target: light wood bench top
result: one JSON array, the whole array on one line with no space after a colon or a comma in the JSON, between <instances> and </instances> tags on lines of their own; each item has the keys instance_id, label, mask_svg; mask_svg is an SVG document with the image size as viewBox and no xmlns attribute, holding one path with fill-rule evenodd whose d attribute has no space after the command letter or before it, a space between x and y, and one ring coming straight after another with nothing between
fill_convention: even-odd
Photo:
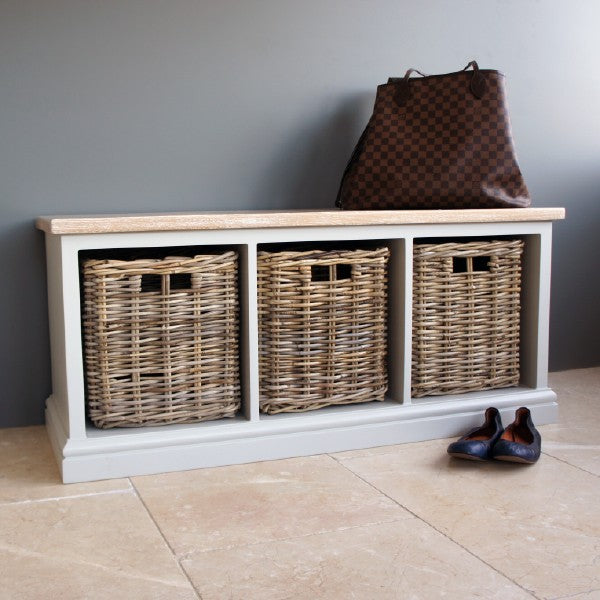
<instances>
[{"instance_id":1,"label":"light wood bench top","mask_svg":"<svg viewBox=\"0 0 600 600\"><path fill-rule=\"evenodd\" d=\"M170 231L211 230L288 227L353 226L427 224L488 223L561 220L565 218L565 208L523 208L519 209L499 209L364 211L319 210L258 211L125 214L66 216L41 216L36 221L37 228L53 235L74 234L122 233Z\"/></svg>"}]
</instances>

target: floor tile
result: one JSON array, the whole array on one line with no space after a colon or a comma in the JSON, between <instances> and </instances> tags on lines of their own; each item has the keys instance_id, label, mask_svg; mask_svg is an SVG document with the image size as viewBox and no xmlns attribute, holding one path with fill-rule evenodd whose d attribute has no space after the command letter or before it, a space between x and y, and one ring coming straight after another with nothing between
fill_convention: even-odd
<instances>
[{"instance_id":1,"label":"floor tile","mask_svg":"<svg viewBox=\"0 0 600 600\"><path fill-rule=\"evenodd\" d=\"M391 521L411 517L408 513L363 482L329 456L316 456L159 475L146 476L133 478L133 483L177 554L227 547L333 530L344 527Z\"/></svg>"},{"instance_id":2,"label":"floor tile","mask_svg":"<svg viewBox=\"0 0 600 600\"><path fill-rule=\"evenodd\" d=\"M11 502L70 496L115 490L129 489L130 485L128 479L123 479L64 485L61 480L59 471L44 426L0 429L0 500L0 504Z\"/></svg>"},{"instance_id":3,"label":"floor tile","mask_svg":"<svg viewBox=\"0 0 600 600\"><path fill-rule=\"evenodd\" d=\"M339 461L347 460L355 458L364 458L372 456L379 456L387 454L395 454L413 446L418 446L423 443L429 443L427 442L412 442L400 444L380 446L355 450L344 451L330 454L330 456ZM451 440L449 439L444 442L447 445ZM440 440L435 441L440 442Z\"/></svg>"},{"instance_id":4,"label":"floor tile","mask_svg":"<svg viewBox=\"0 0 600 600\"><path fill-rule=\"evenodd\" d=\"M600 476L600 368L594 368L555 373L549 374L550 386L557 392L560 414L559 423L541 428L543 439L543 451L549 454L596 475Z\"/></svg>"},{"instance_id":5,"label":"floor tile","mask_svg":"<svg viewBox=\"0 0 600 600\"><path fill-rule=\"evenodd\" d=\"M59 598L63 600L85 600L128 598L162 600L198 598L193 588L170 552L163 539L133 490L121 493L25 504L4 505L0 507L0 597L14 600L38 600Z\"/></svg>"},{"instance_id":6,"label":"floor tile","mask_svg":"<svg viewBox=\"0 0 600 600\"><path fill-rule=\"evenodd\" d=\"M550 387L559 393L570 393L576 398L580 398L597 399L600 386L600 367L592 367L594 368L578 369L549 373L549 381Z\"/></svg>"},{"instance_id":7,"label":"floor tile","mask_svg":"<svg viewBox=\"0 0 600 600\"><path fill-rule=\"evenodd\" d=\"M546 455L535 465L529 466L492 462L483 464L452 459L445 454L447 439L428 442L396 446L393 452L380 451L364 457L338 458L342 463L407 508L527 589L544 598L585 592L600 587L600 479Z\"/></svg>"},{"instance_id":8,"label":"floor tile","mask_svg":"<svg viewBox=\"0 0 600 600\"><path fill-rule=\"evenodd\" d=\"M561 598L557 598L552 600L600 600L600 589L586 592L579 594L565 596Z\"/></svg>"},{"instance_id":9,"label":"floor tile","mask_svg":"<svg viewBox=\"0 0 600 600\"><path fill-rule=\"evenodd\" d=\"M572 431L564 432L564 426L547 426L540 429L543 437L543 452L584 470L596 476L600 476L600 440L594 443L573 442L569 441L572 436Z\"/></svg>"},{"instance_id":10,"label":"floor tile","mask_svg":"<svg viewBox=\"0 0 600 600\"><path fill-rule=\"evenodd\" d=\"M352 598L374 600L414 600L482 598L488 600L519 600L533 597L457 545L416 518L391 523L365 526L269 543L262 543L222 550L193 554L182 563L204 600L219 600L226 598L233 600L332 600Z\"/></svg>"}]
</instances>

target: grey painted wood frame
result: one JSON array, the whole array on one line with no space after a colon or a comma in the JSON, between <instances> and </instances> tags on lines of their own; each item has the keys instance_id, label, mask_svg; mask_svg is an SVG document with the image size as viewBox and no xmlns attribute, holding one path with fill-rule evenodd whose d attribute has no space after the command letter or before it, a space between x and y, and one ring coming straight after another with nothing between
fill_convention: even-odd
<instances>
[{"instance_id":1,"label":"grey painted wood frame","mask_svg":"<svg viewBox=\"0 0 600 600\"><path fill-rule=\"evenodd\" d=\"M552 222L548 221L519 222L406 224L402 225L311 226L147 232L46 235L52 351L53 394L47 401L47 427L64 482L73 482L288 457L453 436L480 422L483 410L490 405L498 406L507 422L512 420L514 410L523 404L531 408L536 424L556 422L558 414L556 396L548 386L548 334ZM180 246L223 245L238 247L241 259L241 335L243 412L235 419L194 424L134 429L97 430L86 421L80 310L78 252L87 249ZM386 402L332 407L302 414L263 415L259 413L258 348L256 290L256 254L259 244L270 243L341 241L381 240L391 248L389 319L389 392ZM414 399L410 396L412 261L412 243L419 238L448 238L510 235L524 240L521 382L518 387L483 391L459 395Z\"/></svg>"}]
</instances>

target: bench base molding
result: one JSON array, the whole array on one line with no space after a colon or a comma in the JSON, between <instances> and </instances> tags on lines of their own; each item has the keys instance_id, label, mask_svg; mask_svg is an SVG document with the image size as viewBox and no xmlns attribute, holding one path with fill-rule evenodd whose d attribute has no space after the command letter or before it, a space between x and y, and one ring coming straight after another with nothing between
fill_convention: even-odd
<instances>
[{"instance_id":1,"label":"bench base molding","mask_svg":"<svg viewBox=\"0 0 600 600\"><path fill-rule=\"evenodd\" d=\"M253 421L234 420L220 423L209 432L203 427L192 426L164 427L129 430L90 431L91 435L82 440L68 439L53 397L47 400L46 419L48 434L65 483L70 483L237 464L318 454L460 436L467 430L482 423L484 410L491 405L499 407L505 426L513 420L515 410L524 405L530 407L534 424L539 425L558 422L558 408L555 394L551 389L539 390L517 388L508 392L484 393L468 400L427 401L405 407L388 401L377 407L338 407L327 414L312 415L306 413Z\"/></svg>"}]
</instances>

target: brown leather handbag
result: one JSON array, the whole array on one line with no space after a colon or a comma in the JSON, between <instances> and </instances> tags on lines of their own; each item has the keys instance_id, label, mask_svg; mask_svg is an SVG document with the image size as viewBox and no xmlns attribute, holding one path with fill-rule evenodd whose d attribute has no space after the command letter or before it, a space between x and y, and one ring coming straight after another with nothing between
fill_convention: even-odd
<instances>
[{"instance_id":1,"label":"brown leather handbag","mask_svg":"<svg viewBox=\"0 0 600 600\"><path fill-rule=\"evenodd\" d=\"M496 70L481 70L473 60L462 71L438 75L426 75L410 68L403 78L392 78L378 87L373 113L354 150L342 177L336 205L344 209L441 209L527 207L531 200L516 159L505 97L504 76ZM422 78L410 78L413 72L418 73Z\"/></svg>"}]
</instances>

